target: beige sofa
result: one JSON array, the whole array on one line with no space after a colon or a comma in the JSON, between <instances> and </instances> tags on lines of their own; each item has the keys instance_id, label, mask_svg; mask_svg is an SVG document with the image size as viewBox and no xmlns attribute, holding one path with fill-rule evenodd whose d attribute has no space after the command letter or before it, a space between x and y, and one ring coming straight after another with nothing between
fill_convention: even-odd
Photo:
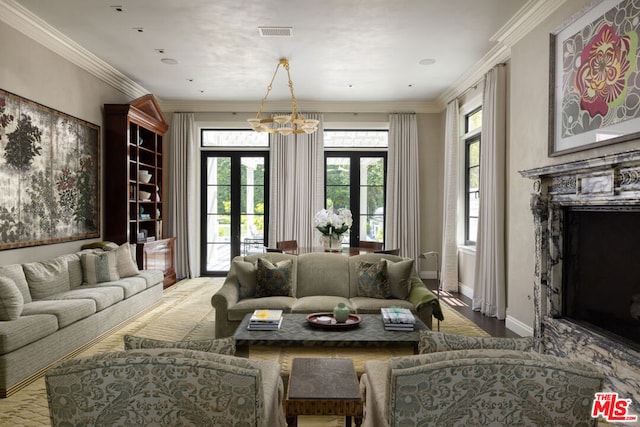
<instances>
[{"instance_id":1,"label":"beige sofa","mask_svg":"<svg viewBox=\"0 0 640 427\"><path fill-rule=\"evenodd\" d=\"M281 309L286 313L304 313L329 312L340 302L345 303L353 313L370 313L379 314L382 307L404 307L410 309L431 329L433 316L442 319L442 313L435 295L429 291L416 273L413 260L386 254L366 254L349 257L340 254L319 252L300 255L277 253L267 253L234 258L229 272L221 289L212 296L212 304L216 311L215 329L216 339L232 335L245 315L257 309ZM291 290L277 295L270 295L252 281L260 282L260 267L266 264L264 260L273 265L290 266L287 272L285 266L271 276L278 278L277 274L288 273L291 283ZM385 264L385 274L392 295L384 297L370 296L376 285L365 284L362 268L376 269L380 263Z\"/></svg>"},{"instance_id":2,"label":"beige sofa","mask_svg":"<svg viewBox=\"0 0 640 427\"><path fill-rule=\"evenodd\" d=\"M131 259L131 249L124 245L107 253L96 249L62 256L39 262L0 266L0 397L6 397L28 384L52 364L65 357L75 354L96 340L102 335L138 313L160 301L163 294L163 271L149 270L138 271Z\"/></svg>"}]
</instances>

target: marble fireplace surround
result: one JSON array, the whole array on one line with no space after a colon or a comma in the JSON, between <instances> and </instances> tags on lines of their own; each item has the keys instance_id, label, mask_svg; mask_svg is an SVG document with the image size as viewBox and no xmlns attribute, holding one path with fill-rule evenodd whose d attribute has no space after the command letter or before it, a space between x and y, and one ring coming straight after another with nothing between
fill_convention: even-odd
<instances>
[{"instance_id":1,"label":"marble fireplace surround","mask_svg":"<svg viewBox=\"0 0 640 427\"><path fill-rule=\"evenodd\" d=\"M640 150L634 150L583 160L570 162L521 171L521 175L533 180L533 192L530 205L534 220L535 242L534 299L535 316L534 321L534 335L538 352L578 358L592 362L605 372L605 390L618 392L620 397L632 400L631 412L640 415L640 352L595 330L584 327L562 317L562 279L564 207L606 207L612 210L623 210L632 207L640 207Z\"/></svg>"}]
</instances>

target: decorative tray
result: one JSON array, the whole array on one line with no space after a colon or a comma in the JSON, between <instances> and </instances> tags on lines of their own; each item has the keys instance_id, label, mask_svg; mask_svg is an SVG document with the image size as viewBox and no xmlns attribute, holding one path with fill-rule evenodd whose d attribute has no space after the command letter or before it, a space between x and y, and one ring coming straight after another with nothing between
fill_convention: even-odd
<instances>
[{"instance_id":1,"label":"decorative tray","mask_svg":"<svg viewBox=\"0 0 640 427\"><path fill-rule=\"evenodd\" d=\"M307 316L307 321L311 326L324 329L335 329L339 330L344 329L349 329L358 327L361 321L361 317L351 313L345 323L337 323L332 312L328 312L324 313L312 313Z\"/></svg>"}]
</instances>

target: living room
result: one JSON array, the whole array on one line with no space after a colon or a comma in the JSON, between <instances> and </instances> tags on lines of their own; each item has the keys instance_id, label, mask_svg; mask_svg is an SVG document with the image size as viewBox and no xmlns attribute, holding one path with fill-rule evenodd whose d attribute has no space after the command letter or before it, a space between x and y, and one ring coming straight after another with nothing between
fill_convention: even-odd
<instances>
[{"instance_id":1,"label":"living room","mask_svg":"<svg viewBox=\"0 0 640 427\"><path fill-rule=\"evenodd\" d=\"M505 232L506 323L508 328L523 336L533 335L539 313L535 302L541 296L533 285L541 280L536 269L539 258L535 219L531 209L531 194L537 192L536 181L523 176L520 172L622 153L640 148L639 140L631 138L615 144L600 146L553 156L549 156L550 66L550 35L566 21L592 2L588 0L553 1L527 1L525 19L514 19L513 32L504 32L496 43L495 57L484 58L481 69L485 72L498 63L506 63L508 71L508 98L505 183L506 189ZM110 103L128 103L141 94L134 88L112 81L109 75L102 78L65 57L66 50L53 40L44 41L38 31L38 18L19 13L19 2L3 0L0 21L0 39L4 40L0 74L0 88L25 98L97 125L104 126L103 105ZM388 115L403 106L416 113L418 130L421 192L420 205L422 213L420 243L423 251L440 251L442 247L445 125L445 101L459 96L462 105L467 100L481 96L481 88L474 86L483 77L481 73L459 82L437 101L392 104L371 106L352 104L349 110L330 102L325 104L314 103L329 123L353 123L355 114L360 125L367 122L375 126L388 122ZM246 128L245 119L254 114L260 97L246 104L249 110L234 114L238 103L158 99L169 124L175 112L192 111L196 113L196 121L204 123L235 123ZM82 244L101 240L97 238L86 241L76 241L0 251L1 265L41 260L77 251ZM459 252L460 286L473 289L474 252L465 249ZM290 58L294 83L303 80L303 76L295 73L295 58ZM426 271L434 269L421 260L420 269ZM103 193L102 215L108 215ZM102 180L107 179L108 171L102 170Z\"/></svg>"}]
</instances>

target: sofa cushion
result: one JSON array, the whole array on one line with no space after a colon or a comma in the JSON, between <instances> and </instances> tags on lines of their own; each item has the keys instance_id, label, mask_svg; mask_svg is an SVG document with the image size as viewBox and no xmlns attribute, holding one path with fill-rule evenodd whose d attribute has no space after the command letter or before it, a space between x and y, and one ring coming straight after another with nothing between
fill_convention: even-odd
<instances>
[{"instance_id":1,"label":"sofa cushion","mask_svg":"<svg viewBox=\"0 0 640 427\"><path fill-rule=\"evenodd\" d=\"M35 300L46 298L51 295L70 290L70 284L68 266L68 260L64 257L59 257L53 259L39 262L25 263L23 267L32 297Z\"/></svg>"},{"instance_id":2,"label":"sofa cushion","mask_svg":"<svg viewBox=\"0 0 640 427\"><path fill-rule=\"evenodd\" d=\"M229 321L241 321L247 313L252 313L257 309L279 309L284 311L282 312L290 312L292 307L296 301L295 297L281 296L275 296L273 297L251 298L240 300L234 305L228 308L227 316Z\"/></svg>"},{"instance_id":3,"label":"sofa cushion","mask_svg":"<svg viewBox=\"0 0 640 427\"><path fill-rule=\"evenodd\" d=\"M319 252L321 253L308 253L299 256L298 267L298 281L296 284L296 297L319 296L325 295L330 296L335 296L347 298L351 296L349 292L349 287L344 285L349 282L348 258L340 254Z\"/></svg>"},{"instance_id":4,"label":"sofa cushion","mask_svg":"<svg viewBox=\"0 0 640 427\"><path fill-rule=\"evenodd\" d=\"M6 321L15 320L20 317L23 310L24 302L22 294L13 280L7 277L0 276L0 321Z\"/></svg>"},{"instance_id":5,"label":"sofa cushion","mask_svg":"<svg viewBox=\"0 0 640 427\"><path fill-rule=\"evenodd\" d=\"M249 262L238 259L233 260L233 267L235 270L237 276L239 287L239 295L240 299L255 297L256 292L257 268L257 262Z\"/></svg>"},{"instance_id":6,"label":"sofa cushion","mask_svg":"<svg viewBox=\"0 0 640 427\"><path fill-rule=\"evenodd\" d=\"M17 349L36 341L53 333L58 329L58 325L56 316L51 314L42 314L38 315L21 316L17 319L12 321L0 322L0 354L6 354Z\"/></svg>"},{"instance_id":7,"label":"sofa cushion","mask_svg":"<svg viewBox=\"0 0 640 427\"><path fill-rule=\"evenodd\" d=\"M336 296L319 296L310 296L298 298L295 301L292 308L292 312L297 313L331 312L338 303L344 303L352 313L355 309L347 298Z\"/></svg>"},{"instance_id":8,"label":"sofa cushion","mask_svg":"<svg viewBox=\"0 0 640 427\"><path fill-rule=\"evenodd\" d=\"M3 276L12 279L20 291L23 297L24 302L31 302L32 299L27 281L23 268L22 264L10 264L12 265L0 266L0 276Z\"/></svg>"},{"instance_id":9,"label":"sofa cushion","mask_svg":"<svg viewBox=\"0 0 640 427\"><path fill-rule=\"evenodd\" d=\"M124 243L115 250L116 259L117 265L117 270L119 277L123 278L128 277L135 276L140 273L137 265L134 261L129 243Z\"/></svg>"},{"instance_id":10,"label":"sofa cushion","mask_svg":"<svg viewBox=\"0 0 640 427\"><path fill-rule=\"evenodd\" d=\"M390 260L385 260L387 264L387 278L391 295L391 297L399 299L407 299L409 295L410 285L410 278L414 270L414 260L412 259L395 262Z\"/></svg>"},{"instance_id":11,"label":"sofa cushion","mask_svg":"<svg viewBox=\"0 0 640 427\"><path fill-rule=\"evenodd\" d=\"M122 278L116 281L106 282L96 284L95 287L112 286L116 286L122 288L124 293L124 299L129 298L134 295L146 289L147 288L145 279L141 277L135 276L137 277L130 277Z\"/></svg>"},{"instance_id":12,"label":"sofa cushion","mask_svg":"<svg viewBox=\"0 0 640 427\"><path fill-rule=\"evenodd\" d=\"M49 296L45 300L57 300L80 299L90 299L96 302L96 311L100 311L124 299L124 292L121 287L113 286L97 286L95 287L83 286L78 288Z\"/></svg>"},{"instance_id":13,"label":"sofa cushion","mask_svg":"<svg viewBox=\"0 0 640 427\"><path fill-rule=\"evenodd\" d=\"M256 297L275 296L292 296L292 281L291 274L292 264L290 260L284 260L276 263L275 265L263 258L259 258L257 263L256 284Z\"/></svg>"},{"instance_id":14,"label":"sofa cushion","mask_svg":"<svg viewBox=\"0 0 640 427\"><path fill-rule=\"evenodd\" d=\"M230 337L217 339L179 341L169 341L140 337L129 335L124 335L124 346L125 350L142 349L175 348L193 350L235 356L236 341L234 336Z\"/></svg>"},{"instance_id":15,"label":"sofa cushion","mask_svg":"<svg viewBox=\"0 0 640 427\"><path fill-rule=\"evenodd\" d=\"M356 269L358 280L358 290L357 295L360 297L385 298L389 298L391 295L387 278L387 265L385 260L382 259L376 262L369 262L361 261L356 264Z\"/></svg>"},{"instance_id":16,"label":"sofa cushion","mask_svg":"<svg viewBox=\"0 0 640 427\"><path fill-rule=\"evenodd\" d=\"M154 270L148 269L150 270L140 270L138 277L142 277L146 282L147 289L153 286L163 282L164 278L164 273L160 270Z\"/></svg>"},{"instance_id":17,"label":"sofa cushion","mask_svg":"<svg viewBox=\"0 0 640 427\"><path fill-rule=\"evenodd\" d=\"M114 251L109 251L97 254L91 253L82 253L81 258L83 269L83 273L84 283L90 285L94 285L98 283L118 280L119 278L117 267L117 259Z\"/></svg>"},{"instance_id":18,"label":"sofa cushion","mask_svg":"<svg viewBox=\"0 0 640 427\"><path fill-rule=\"evenodd\" d=\"M354 297L350 299L351 305L358 314L380 314L382 308L396 307L405 308L415 312L415 308L411 302L407 300L397 299L387 299L364 297Z\"/></svg>"},{"instance_id":19,"label":"sofa cushion","mask_svg":"<svg viewBox=\"0 0 640 427\"><path fill-rule=\"evenodd\" d=\"M63 328L77 321L90 316L96 312L96 302L90 299L71 299L69 300L40 300L25 304L23 312L23 316L42 314L52 314L56 316L59 328Z\"/></svg>"},{"instance_id":20,"label":"sofa cushion","mask_svg":"<svg viewBox=\"0 0 640 427\"><path fill-rule=\"evenodd\" d=\"M427 331L420 331L418 349L418 353L422 354L446 351L474 349L494 349L524 351L530 351L533 343L531 337L517 338L491 337L480 337L459 335L441 332Z\"/></svg>"}]
</instances>

